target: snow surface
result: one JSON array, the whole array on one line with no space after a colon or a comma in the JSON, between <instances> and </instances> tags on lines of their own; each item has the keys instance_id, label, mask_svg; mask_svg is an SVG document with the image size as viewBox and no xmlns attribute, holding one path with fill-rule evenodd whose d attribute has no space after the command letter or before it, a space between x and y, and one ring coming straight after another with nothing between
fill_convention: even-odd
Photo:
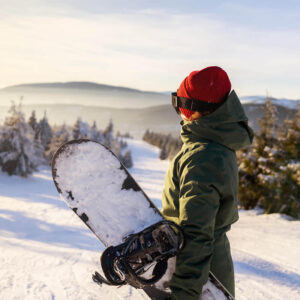
<instances>
[{"instance_id":1,"label":"snow surface","mask_svg":"<svg viewBox=\"0 0 300 300\"><path fill-rule=\"evenodd\" d=\"M85 213L88 217L87 223L94 231L103 243L107 246L114 246L123 242L123 238L131 234L136 233L162 220L161 215L154 209L150 205L141 191L127 190L122 188L123 183L128 176L124 169L120 169L121 165L118 159L109 151L101 145L95 142L90 141L78 144L69 144L65 150L59 154L55 161L56 175L56 181L62 193L63 198L72 209L76 207L78 215ZM68 195L72 191L72 198Z\"/></svg>"},{"instance_id":2,"label":"snow surface","mask_svg":"<svg viewBox=\"0 0 300 300\"><path fill-rule=\"evenodd\" d=\"M52 181L50 168L43 168L30 178L25 179L0 173L0 299L49 299L100 300L121 299L134 300L149 299L142 292L128 286L118 288L106 286L99 287L90 279L93 271L100 268L99 257L103 247L82 222L60 199ZM278 214L260 216L259 211L240 211L240 219L232 228L229 234L236 273L236 300L277 299L300 299L300 222ZM160 198L165 173L169 162L159 160L157 149L140 141L128 140L133 155L134 167L131 172L145 191L157 205L161 207Z\"/></svg>"}]
</instances>

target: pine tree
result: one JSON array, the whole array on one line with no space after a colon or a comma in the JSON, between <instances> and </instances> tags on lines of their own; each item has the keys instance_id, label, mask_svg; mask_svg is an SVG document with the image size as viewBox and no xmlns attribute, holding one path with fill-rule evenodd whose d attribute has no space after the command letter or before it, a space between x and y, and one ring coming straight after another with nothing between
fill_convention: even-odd
<instances>
[{"instance_id":1,"label":"pine tree","mask_svg":"<svg viewBox=\"0 0 300 300\"><path fill-rule=\"evenodd\" d=\"M112 146L114 138L113 137L113 133L114 127L112 119L110 119L109 123L103 132L104 144L104 145L112 150L113 144Z\"/></svg>"},{"instance_id":2,"label":"pine tree","mask_svg":"<svg viewBox=\"0 0 300 300\"><path fill-rule=\"evenodd\" d=\"M128 145L127 142L122 139L118 139L118 141L120 145L121 149L125 149Z\"/></svg>"},{"instance_id":3,"label":"pine tree","mask_svg":"<svg viewBox=\"0 0 300 300\"><path fill-rule=\"evenodd\" d=\"M80 135L80 127L81 119L82 118L78 117L75 124L74 123L73 130L73 139L79 139Z\"/></svg>"},{"instance_id":4,"label":"pine tree","mask_svg":"<svg viewBox=\"0 0 300 300\"><path fill-rule=\"evenodd\" d=\"M253 146L249 148L242 150L238 157L239 157L239 176L240 180L239 189L239 199L242 206L246 209L250 209L256 207L258 203L263 203L267 199L273 198L273 196L269 188L273 182L274 178L275 157L277 154L274 148L276 144L276 140L274 136L276 132L275 119L276 121L276 110L272 104L270 98L267 97L264 109L264 115L260 121L260 132L255 137Z\"/></svg>"},{"instance_id":5,"label":"pine tree","mask_svg":"<svg viewBox=\"0 0 300 300\"><path fill-rule=\"evenodd\" d=\"M25 177L27 176L37 169L37 168L43 161L42 153L40 145L34 141L34 133L30 125L25 120L24 113L23 115L21 104L17 107L13 104L12 104L9 111L10 115L5 120L4 124L1 129L0 136L0 164L2 171L6 172L10 175L19 175Z\"/></svg>"},{"instance_id":6,"label":"pine tree","mask_svg":"<svg viewBox=\"0 0 300 300\"><path fill-rule=\"evenodd\" d=\"M171 159L177 154L180 149L182 145L182 142L180 138L175 138L170 135L170 134L166 135L152 132L147 129L142 139L148 143L155 146L160 148L161 150L159 157L159 158L163 160L166 159Z\"/></svg>"},{"instance_id":7,"label":"pine tree","mask_svg":"<svg viewBox=\"0 0 300 300\"><path fill-rule=\"evenodd\" d=\"M267 96L264 108L264 114L263 118L259 121L260 129L260 131L256 138L257 144L257 151L261 152L266 146L270 148L273 148L277 141L275 137L276 135L277 130L276 119L277 110L275 106L271 103L271 99Z\"/></svg>"},{"instance_id":8,"label":"pine tree","mask_svg":"<svg viewBox=\"0 0 300 300\"><path fill-rule=\"evenodd\" d=\"M53 135L48 149L49 150L45 151L45 156L49 164L51 164L51 163L53 156L59 147L68 141L70 136L66 126L64 123Z\"/></svg>"},{"instance_id":9,"label":"pine tree","mask_svg":"<svg viewBox=\"0 0 300 300\"><path fill-rule=\"evenodd\" d=\"M127 168L131 168L133 165L132 158L130 150L127 150L124 155L122 161L125 167Z\"/></svg>"},{"instance_id":10,"label":"pine tree","mask_svg":"<svg viewBox=\"0 0 300 300\"><path fill-rule=\"evenodd\" d=\"M104 143L104 139L103 132L100 130L98 130L96 134L95 141L100 143L102 144Z\"/></svg>"},{"instance_id":11,"label":"pine tree","mask_svg":"<svg viewBox=\"0 0 300 300\"><path fill-rule=\"evenodd\" d=\"M80 117L79 117L73 127L73 138L76 139L82 139L89 138L90 132L90 127L88 123L82 121Z\"/></svg>"},{"instance_id":12,"label":"pine tree","mask_svg":"<svg viewBox=\"0 0 300 300\"><path fill-rule=\"evenodd\" d=\"M280 135L280 143L284 149L286 156L291 160L300 160L300 105L299 108L294 118L290 120L286 120L282 129L279 133Z\"/></svg>"},{"instance_id":13,"label":"pine tree","mask_svg":"<svg viewBox=\"0 0 300 300\"><path fill-rule=\"evenodd\" d=\"M97 141L98 136L98 132L97 128L96 121L94 121L92 126L90 130L89 138L94 141Z\"/></svg>"},{"instance_id":14,"label":"pine tree","mask_svg":"<svg viewBox=\"0 0 300 300\"><path fill-rule=\"evenodd\" d=\"M279 130L275 127L276 121L275 111L270 101L266 101L265 114L260 123L261 127L261 131L255 138L253 147L242 151L238 154L239 160L239 170L240 178L239 197L241 205L246 209L253 208L257 205L263 209L265 213L284 213L296 217L300 217L300 159L298 149L300 142L300 129L298 115L295 119L285 122L285 126Z\"/></svg>"},{"instance_id":15,"label":"pine tree","mask_svg":"<svg viewBox=\"0 0 300 300\"><path fill-rule=\"evenodd\" d=\"M163 160L167 159L168 155L168 153L166 149L166 146L164 146L161 150L159 156L160 159Z\"/></svg>"},{"instance_id":16,"label":"pine tree","mask_svg":"<svg viewBox=\"0 0 300 300\"><path fill-rule=\"evenodd\" d=\"M34 131L35 131L37 126L37 122L35 110L33 110L29 119L28 124L30 125L33 130Z\"/></svg>"},{"instance_id":17,"label":"pine tree","mask_svg":"<svg viewBox=\"0 0 300 300\"><path fill-rule=\"evenodd\" d=\"M286 120L283 126L279 132L279 140L278 147L281 154L280 167L280 171L278 183L275 187L278 192L278 197L276 205L273 205L272 209L292 216L300 219L300 106L299 109L295 116L292 120Z\"/></svg>"},{"instance_id":18,"label":"pine tree","mask_svg":"<svg viewBox=\"0 0 300 300\"><path fill-rule=\"evenodd\" d=\"M35 138L40 141L45 150L43 151L47 151L49 148L50 143L53 135L51 127L48 122L47 116L45 110L43 119L41 119L36 128L36 134Z\"/></svg>"}]
</instances>

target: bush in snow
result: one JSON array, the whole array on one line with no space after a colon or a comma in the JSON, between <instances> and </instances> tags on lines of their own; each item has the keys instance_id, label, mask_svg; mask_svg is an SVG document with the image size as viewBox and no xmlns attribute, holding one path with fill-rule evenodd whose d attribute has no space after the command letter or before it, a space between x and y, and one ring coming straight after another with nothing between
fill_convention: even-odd
<instances>
[{"instance_id":1,"label":"bush in snow","mask_svg":"<svg viewBox=\"0 0 300 300\"><path fill-rule=\"evenodd\" d=\"M32 173L43 161L43 150L40 144L34 140L34 133L31 127L26 121L21 109L21 104L17 108L13 103L9 111L10 115L5 120L4 124L1 128L0 135L0 164L2 171L6 172L11 175L19 175L25 177Z\"/></svg>"}]
</instances>

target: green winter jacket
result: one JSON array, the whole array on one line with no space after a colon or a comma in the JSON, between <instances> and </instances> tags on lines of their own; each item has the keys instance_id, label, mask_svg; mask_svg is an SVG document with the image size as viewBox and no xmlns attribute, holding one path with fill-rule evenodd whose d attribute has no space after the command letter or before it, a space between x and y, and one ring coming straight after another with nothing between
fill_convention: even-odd
<instances>
[{"instance_id":1,"label":"green winter jacket","mask_svg":"<svg viewBox=\"0 0 300 300\"><path fill-rule=\"evenodd\" d=\"M247 124L247 118L236 93L232 91L225 102L217 110L210 114L193 121L183 121L181 136L183 143L181 150L172 161L166 176L162 197L163 208L162 213L168 219L173 221L182 227L185 237L185 245L183 249L178 255L176 261L176 269L171 281L172 299L185 300L198 299L203 286L208 278L213 247L214 239L229 229L231 224L238 220L237 202L238 186L238 171L235 151L251 144L254 134Z\"/></svg>"}]
</instances>

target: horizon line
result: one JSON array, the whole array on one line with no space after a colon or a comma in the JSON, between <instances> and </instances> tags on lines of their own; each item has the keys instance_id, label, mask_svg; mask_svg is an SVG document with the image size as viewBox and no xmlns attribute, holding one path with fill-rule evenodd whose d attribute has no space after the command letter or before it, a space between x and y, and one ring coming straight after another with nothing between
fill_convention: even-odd
<instances>
[{"instance_id":1,"label":"horizon line","mask_svg":"<svg viewBox=\"0 0 300 300\"><path fill-rule=\"evenodd\" d=\"M48 81L24 83L12 84L13 85L0 86L0 91L2 91L8 88L10 88L22 86L37 85L50 84L61 84L76 83L80 83L95 84L95 85L111 87L130 90L147 93L157 93L165 95L168 93L171 93L171 91L162 91L144 90L132 87L115 85L115 84L100 83L95 81L80 80L71 80L67 81ZM254 95L256 94L250 95L245 95L239 96L240 98L251 97L268 97L272 99L299 101L300 101L300 98L292 98L280 97L280 98L272 96L269 93L265 95Z\"/></svg>"}]
</instances>

